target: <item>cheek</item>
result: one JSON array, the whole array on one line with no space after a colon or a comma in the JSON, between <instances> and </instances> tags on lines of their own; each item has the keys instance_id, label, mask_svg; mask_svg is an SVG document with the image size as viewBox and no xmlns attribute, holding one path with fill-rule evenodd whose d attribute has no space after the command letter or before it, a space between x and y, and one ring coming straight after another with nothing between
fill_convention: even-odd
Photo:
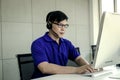
<instances>
[{"instance_id":1,"label":"cheek","mask_svg":"<svg viewBox=\"0 0 120 80\"><path fill-rule=\"evenodd\" d=\"M59 32L60 29L55 27L54 27L52 28L55 32Z\"/></svg>"}]
</instances>

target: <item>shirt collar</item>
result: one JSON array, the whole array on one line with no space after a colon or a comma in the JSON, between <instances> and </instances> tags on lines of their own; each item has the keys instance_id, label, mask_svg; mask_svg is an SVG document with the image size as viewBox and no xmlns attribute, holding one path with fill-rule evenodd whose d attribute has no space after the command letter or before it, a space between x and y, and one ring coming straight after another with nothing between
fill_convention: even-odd
<instances>
[{"instance_id":1,"label":"shirt collar","mask_svg":"<svg viewBox=\"0 0 120 80\"><path fill-rule=\"evenodd\" d=\"M50 32L46 32L44 35L44 39L47 41L55 41L47 34ZM60 38L60 42L63 42L65 40L62 38Z\"/></svg>"}]
</instances>

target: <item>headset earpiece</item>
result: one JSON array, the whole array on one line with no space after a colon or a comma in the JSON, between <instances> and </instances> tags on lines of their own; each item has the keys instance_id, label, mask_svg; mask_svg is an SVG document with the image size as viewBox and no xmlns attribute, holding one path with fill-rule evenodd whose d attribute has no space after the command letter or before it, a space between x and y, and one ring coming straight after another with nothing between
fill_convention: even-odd
<instances>
[{"instance_id":1,"label":"headset earpiece","mask_svg":"<svg viewBox=\"0 0 120 80\"><path fill-rule=\"evenodd\" d=\"M49 14L47 21L47 29L52 29L52 24L50 20L52 15L52 14L53 13Z\"/></svg>"},{"instance_id":2,"label":"headset earpiece","mask_svg":"<svg viewBox=\"0 0 120 80\"><path fill-rule=\"evenodd\" d=\"M52 24L48 22L47 25L47 29L52 29Z\"/></svg>"}]
</instances>

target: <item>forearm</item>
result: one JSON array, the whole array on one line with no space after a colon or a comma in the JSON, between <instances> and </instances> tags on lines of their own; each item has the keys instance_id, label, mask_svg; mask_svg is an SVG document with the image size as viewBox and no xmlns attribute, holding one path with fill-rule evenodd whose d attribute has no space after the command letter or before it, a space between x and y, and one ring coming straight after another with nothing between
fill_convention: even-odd
<instances>
[{"instance_id":1,"label":"forearm","mask_svg":"<svg viewBox=\"0 0 120 80\"><path fill-rule=\"evenodd\" d=\"M43 63L39 65L38 66L38 67L42 73L47 74L64 74L77 73L77 67L65 66L60 66L55 64L47 63ZM42 65L42 66L41 67L41 65Z\"/></svg>"},{"instance_id":2,"label":"forearm","mask_svg":"<svg viewBox=\"0 0 120 80\"><path fill-rule=\"evenodd\" d=\"M82 66L83 65L88 65L89 64L85 59L80 56L78 56L75 61L78 65Z\"/></svg>"}]
</instances>

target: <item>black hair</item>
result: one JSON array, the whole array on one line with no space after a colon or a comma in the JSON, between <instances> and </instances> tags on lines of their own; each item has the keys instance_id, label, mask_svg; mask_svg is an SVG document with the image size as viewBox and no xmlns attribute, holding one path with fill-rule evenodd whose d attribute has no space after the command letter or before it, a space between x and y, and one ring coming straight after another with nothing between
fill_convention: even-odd
<instances>
[{"instance_id":1,"label":"black hair","mask_svg":"<svg viewBox=\"0 0 120 80\"><path fill-rule=\"evenodd\" d=\"M67 21L68 19L68 18L66 14L61 11L52 11L48 13L46 17L46 21L47 23L46 27L49 29L53 28L52 27L52 24L50 24L56 21L58 23L61 21L66 19Z\"/></svg>"}]
</instances>

